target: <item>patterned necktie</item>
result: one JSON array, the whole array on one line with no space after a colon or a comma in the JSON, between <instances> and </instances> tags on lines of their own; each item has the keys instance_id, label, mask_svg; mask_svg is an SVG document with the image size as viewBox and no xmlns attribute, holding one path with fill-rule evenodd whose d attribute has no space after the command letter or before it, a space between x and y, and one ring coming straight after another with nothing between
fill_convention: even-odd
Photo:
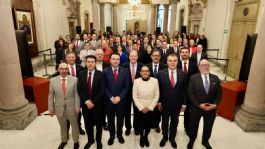
<instances>
[{"instance_id":1,"label":"patterned necktie","mask_svg":"<svg viewBox=\"0 0 265 149\"><path fill-rule=\"evenodd\" d=\"M209 82L206 74L205 77L205 83L204 81L205 87L204 85L206 93L208 94L209 88Z\"/></svg>"},{"instance_id":2,"label":"patterned necktie","mask_svg":"<svg viewBox=\"0 0 265 149\"><path fill-rule=\"evenodd\" d=\"M158 73L157 66L158 65L153 65L155 66L154 70L154 74L153 72L155 78L156 78Z\"/></svg>"},{"instance_id":3,"label":"patterned necktie","mask_svg":"<svg viewBox=\"0 0 265 149\"><path fill-rule=\"evenodd\" d=\"M134 81L135 75L134 64L132 64L131 73L131 77L132 81Z\"/></svg>"},{"instance_id":4,"label":"patterned necktie","mask_svg":"<svg viewBox=\"0 0 265 149\"><path fill-rule=\"evenodd\" d=\"M88 90L88 97L91 98L92 91L91 86L91 74L93 73L89 72L88 81L87 80Z\"/></svg>"},{"instance_id":5,"label":"patterned necktie","mask_svg":"<svg viewBox=\"0 0 265 149\"><path fill-rule=\"evenodd\" d=\"M66 79L64 77L62 80L62 87L63 93L65 96L66 92Z\"/></svg>"},{"instance_id":6,"label":"patterned necktie","mask_svg":"<svg viewBox=\"0 0 265 149\"><path fill-rule=\"evenodd\" d=\"M174 78L174 73L175 72L171 71L171 80L170 78L171 83L171 87L174 88L175 83Z\"/></svg>"},{"instance_id":7,"label":"patterned necktie","mask_svg":"<svg viewBox=\"0 0 265 149\"><path fill-rule=\"evenodd\" d=\"M74 69L74 67L71 67L71 75L75 77L76 75Z\"/></svg>"},{"instance_id":8,"label":"patterned necktie","mask_svg":"<svg viewBox=\"0 0 265 149\"><path fill-rule=\"evenodd\" d=\"M118 80L117 69L114 69L114 80L117 81Z\"/></svg>"}]
</instances>

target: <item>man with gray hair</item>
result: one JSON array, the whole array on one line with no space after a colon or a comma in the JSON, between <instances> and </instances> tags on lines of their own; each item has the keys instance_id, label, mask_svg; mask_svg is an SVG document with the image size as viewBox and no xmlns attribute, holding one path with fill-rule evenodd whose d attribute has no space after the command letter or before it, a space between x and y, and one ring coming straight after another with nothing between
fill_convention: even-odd
<instances>
[{"instance_id":1,"label":"man with gray hair","mask_svg":"<svg viewBox=\"0 0 265 149\"><path fill-rule=\"evenodd\" d=\"M79 147L79 130L77 120L77 116L80 111L80 101L79 96L77 90L77 78L70 75L68 75L68 65L65 63L61 63L59 66L58 70L60 74L60 75L55 77L50 80L49 94L48 105L49 113L51 117L55 114L60 125L61 139L61 143L58 149L63 149L66 144L67 144L68 136L67 124L67 120L69 120L72 128L72 135L74 143L74 149L78 149Z\"/></svg>"}]
</instances>

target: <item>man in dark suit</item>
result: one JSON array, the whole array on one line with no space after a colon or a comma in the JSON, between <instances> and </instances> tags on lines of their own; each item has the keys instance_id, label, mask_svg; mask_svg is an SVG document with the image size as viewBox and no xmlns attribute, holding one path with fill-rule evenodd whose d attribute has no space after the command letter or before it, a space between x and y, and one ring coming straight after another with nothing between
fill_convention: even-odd
<instances>
[{"instance_id":1,"label":"man in dark suit","mask_svg":"<svg viewBox=\"0 0 265 149\"><path fill-rule=\"evenodd\" d=\"M167 142L169 135L169 139L173 148L177 148L177 143L176 145L175 138L177 129L178 121L179 114L181 110L183 111L185 110L186 100L186 87L187 89L186 78L184 72L178 69L177 68L178 59L176 54L170 54L167 58L168 69L165 69L159 72L157 78L159 83L160 95L160 99L159 108L162 109L162 129L163 137L160 143L160 147L164 147L166 142ZM169 122L169 117L171 121L170 124L170 131L168 134Z\"/></svg>"},{"instance_id":2,"label":"man in dark suit","mask_svg":"<svg viewBox=\"0 0 265 149\"><path fill-rule=\"evenodd\" d=\"M106 100L106 112L107 114L109 127L110 137L108 141L108 145L112 145L114 143L115 135L115 131L117 128L117 138L122 145L125 141L122 135L122 131L124 119L124 108L126 103L126 99L129 88L129 75L127 71L121 67L119 67L120 61L120 55L116 53L111 53L110 58L111 67L104 69L105 81L106 90L105 88ZM116 114L117 124L116 122L117 126L115 129L115 116Z\"/></svg>"},{"instance_id":3,"label":"man in dark suit","mask_svg":"<svg viewBox=\"0 0 265 149\"><path fill-rule=\"evenodd\" d=\"M136 79L140 77L140 72L142 65L142 63L139 63L137 62L138 58L138 52L135 50L133 50L129 52L129 62L124 64L123 67L128 71L130 78L129 84L130 84L129 90L127 96L125 110L125 126L126 128L125 135L128 136L130 135L131 127L132 129L131 120L131 107L133 99L132 98L132 91L133 83L134 79ZM137 115L134 111L133 124L133 125L135 132L136 135L140 134L139 133L139 129L136 128L137 119ZM136 110L137 110L135 105L133 103L133 109Z\"/></svg>"},{"instance_id":4,"label":"man in dark suit","mask_svg":"<svg viewBox=\"0 0 265 149\"><path fill-rule=\"evenodd\" d=\"M158 49L154 49L156 50L153 50L151 54L152 61L153 62L146 65L149 67L150 71L150 76L156 78L157 78L157 76L158 72L164 69L166 69L167 66L164 64L160 62L161 54L160 56L160 51ZM152 127L156 128L156 132L159 133L160 133L161 129L160 130L159 124L161 120L161 112L158 108L158 106L156 106L155 110L154 108L154 113L155 117L154 124Z\"/></svg>"},{"instance_id":5,"label":"man in dark suit","mask_svg":"<svg viewBox=\"0 0 265 149\"><path fill-rule=\"evenodd\" d=\"M181 70L187 75L187 85L190 77L195 74L199 72L196 63L193 62L189 60L189 49L187 47L183 47L180 52L181 61L179 61L177 68ZM190 103L191 105L189 98L187 98L187 106L184 112L184 127L187 134L189 133L189 129L190 113Z\"/></svg>"},{"instance_id":6,"label":"man in dark suit","mask_svg":"<svg viewBox=\"0 0 265 149\"><path fill-rule=\"evenodd\" d=\"M165 64L167 63L167 56L172 53L174 53L173 49L170 48L170 50L167 46L167 42L165 41L163 41L162 44L160 51L161 55L161 60L160 61Z\"/></svg>"},{"instance_id":7,"label":"man in dark suit","mask_svg":"<svg viewBox=\"0 0 265 149\"><path fill-rule=\"evenodd\" d=\"M208 61L204 59L200 61L199 67L200 73L193 75L190 79L188 89L188 94L190 99L192 103L190 117L190 130L189 134L190 140L187 147L188 149L192 149L195 139L196 139L199 125L200 118L203 117L204 121L202 140L202 144L207 148L205 149L210 149L212 148L210 144L209 143L209 139L211 135L212 129L216 115L216 108L220 101L222 96L222 87L221 87L219 78L215 75L209 73L210 65Z\"/></svg>"},{"instance_id":8,"label":"man in dark suit","mask_svg":"<svg viewBox=\"0 0 265 149\"><path fill-rule=\"evenodd\" d=\"M102 117L98 116L103 112L104 105L102 104L104 99L105 90L104 79L104 75L102 71L96 70L96 57L92 55L88 55L86 58L86 62L87 70L85 70L79 73L78 78L78 83L77 87L80 98L84 121L85 122L85 126L88 138L88 142L85 146L84 149L88 149L95 142L94 137L94 133L93 128L95 124L97 132L96 133L97 149L101 149L102 147L101 139L102 137Z\"/></svg>"},{"instance_id":9,"label":"man in dark suit","mask_svg":"<svg viewBox=\"0 0 265 149\"><path fill-rule=\"evenodd\" d=\"M117 48L119 44L120 46L121 44L122 50L123 52L127 53L126 48L121 42L121 40L120 36L118 36L115 38L115 42L113 44L113 49L112 47L113 52L118 52Z\"/></svg>"},{"instance_id":10,"label":"man in dark suit","mask_svg":"<svg viewBox=\"0 0 265 149\"><path fill-rule=\"evenodd\" d=\"M201 44L200 43L197 47L197 52L193 54L192 53L191 60L191 61L195 62L198 66L199 64L199 62L203 59L207 59L208 58L206 53L201 51L203 51L203 48Z\"/></svg>"},{"instance_id":11,"label":"man in dark suit","mask_svg":"<svg viewBox=\"0 0 265 149\"><path fill-rule=\"evenodd\" d=\"M95 52L96 60L96 69L103 72L104 69L110 66L111 65L103 61L104 56L104 52L103 49L98 48L98 50L97 48ZM105 108L103 108L102 116L103 122L103 126L104 130L108 130L108 125L106 121L106 115ZM105 100L104 101L103 99L102 104L105 104ZM104 97L105 99L105 95L104 93Z\"/></svg>"}]
</instances>

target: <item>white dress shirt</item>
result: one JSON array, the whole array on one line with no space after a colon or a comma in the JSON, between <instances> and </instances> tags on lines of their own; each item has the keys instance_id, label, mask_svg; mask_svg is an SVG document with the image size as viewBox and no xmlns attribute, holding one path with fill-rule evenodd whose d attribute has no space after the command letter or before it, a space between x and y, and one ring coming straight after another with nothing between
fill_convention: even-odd
<instances>
[{"instance_id":1,"label":"white dress shirt","mask_svg":"<svg viewBox=\"0 0 265 149\"><path fill-rule=\"evenodd\" d=\"M74 66L69 65L68 63L69 73L72 77L72 68L73 66L74 70L75 76L77 76L76 68L76 64L72 65Z\"/></svg>"},{"instance_id":2,"label":"white dress shirt","mask_svg":"<svg viewBox=\"0 0 265 149\"><path fill-rule=\"evenodd\" d=\"M100 71L103 71L103 62L99 63L96 63L96 69Z\"/></svg>"},{"instance_id":3,"label":"white dress shirt","mask_svg":"<svg viewBox=\"0 0 265 149\"><path fill-rule=\"evenodd\" d=\"M205 75L202 74L201 75L203 82L204 88L205 86ZM209 83L209 85L210 87L210 83L209 74L206 75L207 77L207 79Z\"/></svg>"},{"instance_id":4,"label":"white dress shirt","mask_svg":"<svg viewBox=\"0 0 265 149\"><path fill-rule=\"evenodd\" d=\"M201 59L201 54L203 53L198 53L197 51L197 63L198 65Z\"/></svg>"},{"instance_id":5,"label":"white dress shirt","mask_svg":"<svg viewBox=\"0 0 265 149\"><path fill-rule=\"evenodd\" d=\"M154 73L155 67L156 64L157 66L157 72L159 72L159 63L155 64L156 63L152 63L153 72L152 70L153 74Z\"/></svg>"},{"instance_id":6,"label":"white dress shirt","mask_svg":"<svg viewBox=\"0 0 265 149\"><path fill-rule=\"evenodd\" d=\"M189 65L189 61L190 60L186 61L186 64L187 71L188 73ZM184 63L185 61L181 61L182 63L182 69L184 72Z\"/></svg>"}]
</instances>

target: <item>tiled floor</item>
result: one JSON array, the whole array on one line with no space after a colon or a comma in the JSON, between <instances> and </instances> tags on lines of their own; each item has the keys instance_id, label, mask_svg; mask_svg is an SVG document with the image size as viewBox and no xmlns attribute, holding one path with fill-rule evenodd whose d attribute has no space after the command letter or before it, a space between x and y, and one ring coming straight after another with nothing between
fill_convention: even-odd
<instances>
[{"instance_id":1,"label":"tiled floor","mask_svg":"<svg viewBox=\"0 0 265 149\"><path fill-rule=\"evenodd\" d=\"M56 149L60 143L59 125L57 121L56 117L51 117L47 115L41 115L34 120L26 129L21 131L15 130L0 130L0 148L3 149ZM214 149L265 149L265 133L247 133L243 131L233 122L228 121L218 116L216 119L212 135L210 142ZM139 143L139 136L135 136L133 133L128 137L124 136L125 140L125 144L119 144L117 139L115 139L115 143L111 146L107 146L107 141L109 137L109 133L107 131L103 131L103 139L102 137L103 148L110 149L136 149L140 148ZM180 121L177 134L176 140L179 149L185 149L188 142L188 138L184 132L183 123L183 116L180 116ZM150 145L149 149L158 149L160 140L162 137L161 133L159 134L152 130L149 136ZM201 144L202 126L201 122L197 140L194 145L194 149L205 149ZM83 148L87 141L87 136L80 136L80 148ZM66 149L73 148L73 142L70 136ZM171 148L170 144L168 141L164 148L167 149ZM90 148L95 149L97 145L94 145Z\"/></svg>"}]
</instances>

